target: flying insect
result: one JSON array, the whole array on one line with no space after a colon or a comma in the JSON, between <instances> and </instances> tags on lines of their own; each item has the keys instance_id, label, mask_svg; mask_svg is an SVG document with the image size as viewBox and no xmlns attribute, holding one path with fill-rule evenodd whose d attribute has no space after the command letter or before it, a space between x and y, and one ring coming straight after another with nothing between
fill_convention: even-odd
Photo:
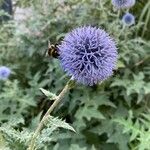
<instances>
[{"instance_id":1,"label":"flying insect","mask_svg":"<svg viewBox=\"0 0 150 150\"><path fill-rule=\"evenodd\" d=\"M54 45L49 42L51 41L48 41L48 49L46 53L46 56L57 58L58 58L59 54L58 51L58 46L57 48L58 44L54 44Z\"/></svg>"}]
</instances>

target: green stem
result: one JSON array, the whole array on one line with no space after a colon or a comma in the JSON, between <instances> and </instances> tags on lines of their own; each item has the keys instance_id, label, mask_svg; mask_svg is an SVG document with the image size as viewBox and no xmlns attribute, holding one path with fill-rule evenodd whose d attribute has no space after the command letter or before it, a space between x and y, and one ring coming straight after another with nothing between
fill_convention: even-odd
<instances>
[{"instance_id":1,"label":"green stem","mask_svg":"<svg viewBox=\"0 0 150 150\"><path fill-rule=\"evenodd\" d=\"M44 124L46 124L48 120L48 118L50 114L54 109L60 102L64 96L72 86L73 81L70 79L64 88L61 92L56 98L56 99L52 105L50 107L43 117L39 124L38 125L38 126L35 131L32 137L30 144L28 148L28 150L34 150L35 144L36 139L37 137L40 133L40 132L43 128Z\"/></svg>"},{"instance_id":2,"label":"green stem","mask_svg":"<svg viewBox=\"0 0 150 150\"><path fill-rule=\"evenodd\" d=\"M118 16L118 20L120 20L119 17L120 19L121 11L119 9L117 15Z\"/></svg>"},{"instance_id":3,"label":"green stem","mask_svg":"<svg viewBox=\"0 0 150 150\"><path fill-rule=\"evenodd\" d=\"M148 24L150 17L150 10L148 10L148 13L146 17L144 27L142 32L142 36L143 38L146 30L147 30Z\"/></svg>"}]
</instances>

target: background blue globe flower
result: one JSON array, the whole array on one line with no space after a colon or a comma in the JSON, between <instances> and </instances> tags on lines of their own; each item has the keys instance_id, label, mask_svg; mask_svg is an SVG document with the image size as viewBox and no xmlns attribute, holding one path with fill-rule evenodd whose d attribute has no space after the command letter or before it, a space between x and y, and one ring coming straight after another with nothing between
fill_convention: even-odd
<instances>
[{"instance_id":1,"label":"background blue globe flower","mask_svg":"<svg viewBox=\"0 0 150 150\"><path fill-rule=\"evenodd\" d=\"M9 76L11 72L11 71L8 67L2 66L0 68L0 79L3 80L7 79Z\"/></svg>"},{"instance_id":2,"label":"background blue globe flower","mask_svg":"<svg viewBox=\"0 0 150 150\"><path fill-rule=\"evenodd\" d=\"M132 7L135 3L135 0L112 0L112 3L115 8L120 9L128 8Z\"/></svg>"},{"instance_id":3,"label":"background blue globe flower","mask_svg":"<svg viewBox=\"0 0 150 150\"><path fill-rule=\"evenodd\" d=\"M127 13L122 17L122 21L124 25L130 26L134 24L135 22L135 18L131 13Z\"/></svg>"},{"instance_id":4,"label":"background blue globe flower","mask_svg":"<svg viewBox=\"0 0 150 150\"><path fill-rule=\"evenodd\" d=\"M106 79L110 76L111 76L115 67L117 59L117 49L114 40L103 30L95 27L91 27L89 26L87 27L83 27L75 29L71 32L67 34L62 42L58 47L59 48L60 60L62 66L69 76L72 76L78 82L91 86L98 83L100 81L102 81Z\"/></svg>"}]
</instances>

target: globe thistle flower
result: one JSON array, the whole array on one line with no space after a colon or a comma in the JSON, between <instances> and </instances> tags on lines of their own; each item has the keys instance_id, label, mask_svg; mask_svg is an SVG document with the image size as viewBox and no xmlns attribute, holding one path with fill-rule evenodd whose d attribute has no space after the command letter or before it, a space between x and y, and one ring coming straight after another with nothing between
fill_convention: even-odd
<instances>
[{"instance_id":1,"label":"globe thistle flower","mask_svg":"<svg viewBox=\"0 0 150 150\"><path fill-rule=\"evenodd\" d=\"M119 9L130 8L135 4L135 0L112 0L112 3L115 8Z\"/></svg>"},{"instance_id":2,"label":"globe thistle flower","mask_svg":"<svg viewBox=\"0 0 150 150\"><path fill-rule=\"evenodd\" d=\"M11 71L8 67L2 66L0 68L0 80L6 80L9 76L11 72Z\"/></svg>"},{"instance_id":3,"label":"globe thistle flower","mask_svg":"<svg viewBox=\"0 0 150 150\"><path fill-rule=\"evenodd\" d=\"M115 68L116 63L117 59L117 49L114 40L103 30L95 27L91 27L89 26L87 27L82 27L75 29L71 32L67 34L62 42L58 47L59 51L59 57L62 67L67 73L70 77L71 76L80 83L91 86L97 83L106 79L113 74L113 71Z\"/></svg>"},{"instance_id":4,"label":"globe thistle flower","mask_svg":"<svg viewBox=\"0 0 150 150\"><path fill-rule=\"evenodd\" d=\"M124 25L129 26L133 25L135 22L135 18L131 13L127 13L122 17L122 21Z\"/></svg>"}]
</instances>

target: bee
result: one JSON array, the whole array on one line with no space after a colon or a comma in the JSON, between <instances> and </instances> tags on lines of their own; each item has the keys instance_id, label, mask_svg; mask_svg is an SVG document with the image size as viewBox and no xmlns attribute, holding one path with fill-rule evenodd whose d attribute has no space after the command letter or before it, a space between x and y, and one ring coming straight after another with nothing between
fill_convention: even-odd
<instances>
[{"instance_id":1,"label":"bee","mask_svg":"<svg viewBox=\"0 0 150 150\"><path fill-rule=\"evenodd\" d=\"M48 49L46 53L46 56L55 57L53 58L58 58L59 55L58 50L58 46L57 48L58 44L56 44L54 45L49 42L51 41L48 41Z\"/></svg>"}]
</instances>

